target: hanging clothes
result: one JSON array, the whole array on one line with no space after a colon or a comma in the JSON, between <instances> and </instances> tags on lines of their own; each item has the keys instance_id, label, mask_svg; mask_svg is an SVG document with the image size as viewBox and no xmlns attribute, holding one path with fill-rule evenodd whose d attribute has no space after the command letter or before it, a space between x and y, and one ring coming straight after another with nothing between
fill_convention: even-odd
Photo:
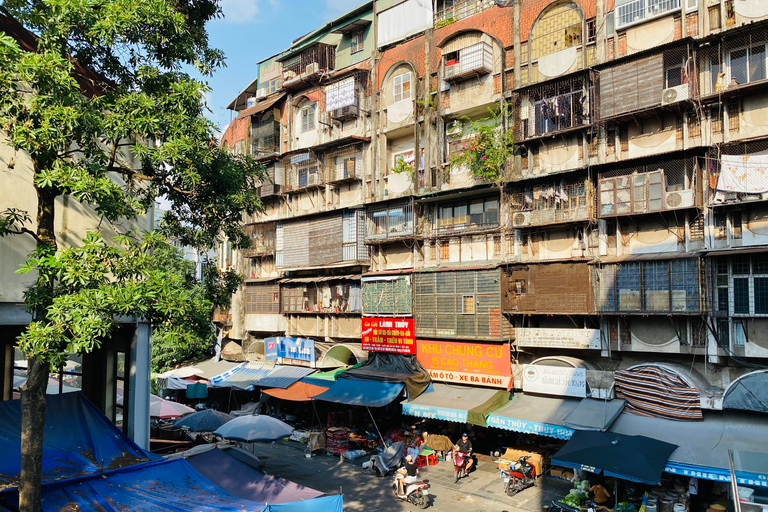
<instances>
[{"instance_id":1,"label":"hanging clothes","mask_svg":"<svg viewBox=\"0 0 768 512\"><path fill-rule=\"evenodd\" d=\"M322 304L323 308L330 308L331 294L331 292L330 287L326 286L322 288Z\"/></svg>"},{"instance_id":2,"label":"hanging clothes","mask_svg":"<svg viewBox=\"0 0 768 512\"><path fill-rule=\"evenodd\" d=\"M349 310L352 312L361 312L362 308L361 289L359 285L354 285L350 287L349 296Z\"/></svg>"}]
</instances>

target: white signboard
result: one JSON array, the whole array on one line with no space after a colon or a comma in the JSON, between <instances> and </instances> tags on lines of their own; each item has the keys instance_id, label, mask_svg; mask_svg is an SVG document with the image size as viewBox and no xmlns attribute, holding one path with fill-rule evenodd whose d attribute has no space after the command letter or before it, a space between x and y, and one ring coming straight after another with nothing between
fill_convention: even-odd
<instances>
[{"instance_id":1,"label":"white signboard","mask_svg":"<svg viewBox=\"0 0 768 512\"><path fill-rule=\"evenodd\" d=\"M347 106L354 105L356 100L355 95L355 77L350 77L330 85L325 88L326 102L326 111L332 111Z\"/></svg>"},{"instance_id":2,"label":"white signboard","mask_svg":"<svg viewBox=\"0 0 768 512\"><path fill-rule=\"evenodd\" d=\"M562 396L579 397L583 398L586 397L586 368L561 367L538 365L524 365L523 372L523 391L528 392Z\"/></svg>"},{"instance_id":3,"label":"white signboard","mask_svg":"<svg viewBox=\"0 0 768 512\"><path fill-rule=\"evenodd\" d=\"M546 328L518 328L515 330L516 336L516 345L523 347L571 348L574 349L601 349L600 332L598 329L568 329Z\"/></svg>"}]
</instances>

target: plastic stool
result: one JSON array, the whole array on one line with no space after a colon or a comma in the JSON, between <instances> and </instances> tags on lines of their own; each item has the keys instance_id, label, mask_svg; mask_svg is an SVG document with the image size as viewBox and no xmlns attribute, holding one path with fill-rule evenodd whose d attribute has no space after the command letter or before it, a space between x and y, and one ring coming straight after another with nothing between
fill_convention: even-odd
<instances>
[{"instance_id":1,"label":"plastic stool","mask_svg":"<svg viewBox=\"0 0 768 512\"><path fill-rule=\"evenodd\" d=\"M438 464L438 457L436 454L432 454L428 456L427 457L428 465L432 466Z\"/></svg>"},{"instance_id":2,"label":"plastic stool","mask_svg":"<svg viewBox=\"0 0 768 512\"><path fill-rule=\"evenodd\" d=\"M425 456L418 456L416 459L416 466L420 468L425 466L428 464L427 457Z\"/></svg>"}]
</instances>

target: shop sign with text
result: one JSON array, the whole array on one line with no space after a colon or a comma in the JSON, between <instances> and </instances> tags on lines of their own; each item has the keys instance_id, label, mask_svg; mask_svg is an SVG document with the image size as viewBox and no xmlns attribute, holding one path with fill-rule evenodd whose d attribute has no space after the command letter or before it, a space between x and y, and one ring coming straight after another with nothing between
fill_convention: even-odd
<instances>
[{"instance_id":1,"label":"shop sign with text","mask_svg":"<svg viewBox=\"0 0 768 512\"><path fill-rule=\"evenodd\" d=\"M307 362L315 362L315 355L314 340L303 338L277 337L273 337L265 339L265 359L269 360L278 359L286 359Z\"/></svg>"},{"instance_id":2,"label":"shop sign with text","mask_svg":"<svg viewBox=\"0 0 768 512\"><path fill-rule=\"evenodd\" d=\"M417 340L417 359L429 372L432 380L462 384L472 384L507 389L511 389L512 379L509 344L505 344Z\"/></svg>"},{"instance_id":3,"label":"shop sign with text","mask_svg":"<svg viewBox=\"0 0 768 512\"><path fill-rule=\"evenodd\" d=\"M523 372L523 391L526 392L575 397L583 398L587 396L586 387L586 368L561 367L538 365L524 365Z\"/></svg>"},{"instance_id":4,"label":"shop sign with text","mask_svg":"<svg viewBox=\"0 0 768 512\"><path fill-rule=\"evenodd\" d=\"M370 351L395 353L412 355L416 353L416 346L414 324L414 318L386 318L362 317L362 349Z\"/></svg>"},{"instance_id":5,"label":"shop sign with text","mask_svg":"<svg viewBox=\"0 0 768 512\"><path fill-rule=\"evenodd\" d=\"M567 348L574 349L601 349L600 334L600 329L570 329L548 328L516 328L515 332L516 336L516 344L521 347Z\"/></svg>"}]
</instances>

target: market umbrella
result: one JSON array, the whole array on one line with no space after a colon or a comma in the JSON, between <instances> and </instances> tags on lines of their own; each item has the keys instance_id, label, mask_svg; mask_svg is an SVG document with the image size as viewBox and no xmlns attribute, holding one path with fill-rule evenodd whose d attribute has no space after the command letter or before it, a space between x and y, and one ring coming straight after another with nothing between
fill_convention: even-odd
<instances>
[{"instance_id":1,"label":"market umbrella","mask_svg":"<svg viewBox=\"0 0 768 512\"><path fill-rule=\"evenodd\" d=\"M174 418L186 415L195 412L195 409L179 403L163 399L154 395L150 395L150 408L149 406L150 417L155 417L163 419Z\"/></svg>"},{"instance_id":2,"label":"market umbrella","mask_svg":"<svg viewBox=\"0 0 768 512\"><path fill-rule=\"evenodd\" d=\"M551 457L551 464L580 469L594 473L604 472L605 475L651 485L659 485L664 466L671 453L676 449L677 445L642 436L631 436L608 432L576 430L564 447Z\"/></svg>"},{"instance_id":3,"label":"market umbrella","mask_svg":"<svg viewBox=\"0 0 768 512\"><path fill-rule=\"evenodd\" d=\"M232 415L218 411L212 410L202 410L186 416L176 421L173 425L174 428L179 428L188 430L194 432L212 432L233 419Z\"/></svg>"},{"instance_id":4,"label":"market umbrella","mask_svg":"<svg viewBox=\"0 0 768 512\"><path fill-rule=\"evenodd\" d=\"M227 439L245 442L264 441L272 441L290 436L294 430L294 428L280 420L264 415L251 415L249 416L243 416L233 419L217 429L214 434L220 437Z\"/></svg>"}]
</instances>

